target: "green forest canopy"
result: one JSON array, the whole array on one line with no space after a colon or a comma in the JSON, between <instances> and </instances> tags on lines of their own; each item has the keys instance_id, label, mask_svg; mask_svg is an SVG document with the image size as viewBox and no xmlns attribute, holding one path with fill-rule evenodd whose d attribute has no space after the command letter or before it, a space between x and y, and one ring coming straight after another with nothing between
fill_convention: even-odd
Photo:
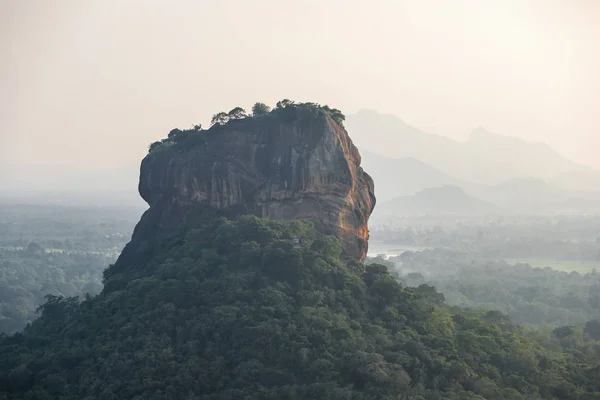
<instances>
[{"instance_id":1,"label":"green forest canopy","mask_svg":"<svg viewBox=\"0 0 600 400\"><path fill-rule=\"evenodd\" d=\"M594 272L583 274L553 270L549 268L535 268L525 264L510 265L505 262L475 258L472 254L448 249L435 248L414 252L406 251L402 255L385 259L380 256L366 259L368 263L384 263L394 277L407 286L431 285L444 294L447 304L470 308L481 308L501 311L510 316L511 320L522 326L542 327L546 325L555 327L563 325L583 326L591 320L600 320L600 273Z\"/></svg>"},{"instance_id":2,"label":"green forest canopy","mask_svg":"<svg viewBox=\"0 0 600 400\"><path fill-rule=\"evenodd\" d=\"M576 329L564 326L549 334L528 335L501 313L469 311L444 306L443 297L432 286L404 287L388 273L385 265L340 264L340 245L335 237L318 235L310 225L297 221L282 223L247 216L231 221L207 212L198 217L203 222L156 243L154 256L146 265L112 266L105 272L105 289L101 294L83 299L52 297L41 307L41 317L17 335L0 337L0 399L363 399L600 399L600 345ZM304 246L295 246L291 239L297 236L307 239Z\"/></svg>"}]
</instances>

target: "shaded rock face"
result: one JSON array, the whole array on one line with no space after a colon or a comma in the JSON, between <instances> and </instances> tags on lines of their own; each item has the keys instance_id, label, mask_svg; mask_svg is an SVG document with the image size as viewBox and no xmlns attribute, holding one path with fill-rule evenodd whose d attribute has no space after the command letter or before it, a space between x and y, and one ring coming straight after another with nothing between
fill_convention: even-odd
<instances>
[{"instance_id":1,"label":"shaded rock face","mask_svg":"<svg viewBox=\"0 0 600 400\"><path fill-rule=\"evenodd\" d=\"M370 176L362 170L360 154L344 129L325 114L307 123L286 122L275 119L247 119L231 122L225 126L213 128L207 132L206 143L184 148L175 146L151 153L141 162L139 193L150 206L135 229L131 245L142 237L175 230L185 222L187 211L198 204L210 205L233 216L241 214L253 214L259 217L280 220L302 219L312 221L320 232L337 236L340 240L345 256L364 260L368 247L368 219L375 205L374 184Z\"/></svg>"}]
</instances>

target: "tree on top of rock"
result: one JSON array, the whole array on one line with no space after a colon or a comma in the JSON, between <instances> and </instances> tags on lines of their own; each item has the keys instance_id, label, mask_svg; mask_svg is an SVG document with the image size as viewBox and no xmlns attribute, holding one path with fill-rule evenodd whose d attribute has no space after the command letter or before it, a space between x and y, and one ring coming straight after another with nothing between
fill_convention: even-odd
<instances>
[{"instance_id":1,"label":"tree on top of rock","mask_svg":"<svg viewBox=\"0 0 600 400\"><path fill-rule=\"evenodd\" d=\"M343 126L343 121L345 120L345 116L340 110L333 108L333 109L326 105L321 107L323 108L322 109L330 115L332 119L338 123L338 124Z\"/></svg>"},{"instance_id":2,"label":"tree on top of rock","mask_svg":"<svg viewBox=\"0 0 600 400\"><path fill-rule=\"evenodd\" d=\"M276 108L285 108L289 106L294 105L294 102L288 99L284 99L276 103Z\"/></svg>"},{"instance_id":3,"label":"tree on top of rock","mask_svg":"<svg viewBox=\"0 0 600 400\"><path fill-rule=\"evenodd\" d=\"M226 124L229 120L230 118L228 114L224 112L220 112L218 113L213 115L212 119L211 120L211 125L216 125L214 124L222 125Z\"/></svg>"},{"instance_id":4,"label":"tree on top of rock","mask_svg":"<svg viewBox=\"0 0 600 400\"><path fill-rule=\"evenodd\" d=\"M228 114L229 120L239 119L244 118L248 116L246 112L243 108L239 107L235 107L235 108L231 110Z\"/></svg>"},{"instance_id":5,"label":"tree on top of rock","mask_svg":"<svg viewBox=\"0 0 600 400\"><path fill-rule=\"evenodd\" d=\"M252 110L252 114L254 117L258 117L268 115L271 110L271 108L267 105L264 103L258 102L253 105Z\"/></svg>"},{"instance_id":6,"label":"tree on top of rock","mask_svg":"<svg viewBox=\"0 0 600 400\"><path fill-rule=\"evenodd\" d=\"M170 139L174 139L177 136L182 134L183 131L177 128L175 128L170 131L167 136L169 140Z\"/></svg>"}]
</instances>

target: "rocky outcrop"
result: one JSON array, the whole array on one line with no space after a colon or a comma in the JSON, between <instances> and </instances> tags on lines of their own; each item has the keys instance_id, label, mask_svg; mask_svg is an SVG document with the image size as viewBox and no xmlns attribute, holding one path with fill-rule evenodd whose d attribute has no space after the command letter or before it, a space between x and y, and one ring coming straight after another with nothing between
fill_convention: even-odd
<instances>
[{"instance_id":1,"label":"rocky outcrop","mask_svg":"<svg viewBox=\"0 0 600 400\"><path fill-rule=\"evenodd\" d=\"M248 214L276 220L302 219L312 221L320 232L337 236L340 240L345 255L364 260L368 247L368 220L375 204L373 179L360 168L361 156L344 129L326 114L321 114L309 121L287 121L277 118L247 118L230 122L223 126L216 126L200 133L206 137L196 144L183 146L175 145L151 152L142 161L140 173L139 192L150 207L134 231L133 242L143 236L172 231L185 222L187 209L199 204L206 204L233 215Z\"/></svg>"}]
</instances>

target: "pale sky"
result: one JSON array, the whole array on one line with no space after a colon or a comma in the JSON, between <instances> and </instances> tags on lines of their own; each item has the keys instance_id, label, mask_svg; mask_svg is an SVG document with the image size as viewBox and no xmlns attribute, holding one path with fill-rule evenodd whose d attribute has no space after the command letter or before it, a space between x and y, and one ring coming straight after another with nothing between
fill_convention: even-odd
<instances>
[{"instance_id":1,"label":"pale sky","mask_svg":"<svg viewBox=\"0 0 600 400\"><path fill-rule=\"evenodd\" d=\"M262 101L272 104L283 98L328 104L350 114L364 107L396 115L418 128L462 140L480 124L490 131L534 141L544 141L571 159L599 167L600 139L600 0L194 0L0 0L0 168L13 164L67 165L76 168L106 168L139 163L149 143L163 137L173 127L188 127L197 122L207 125L213 113Z\"/></svg>"}]
</instances>

